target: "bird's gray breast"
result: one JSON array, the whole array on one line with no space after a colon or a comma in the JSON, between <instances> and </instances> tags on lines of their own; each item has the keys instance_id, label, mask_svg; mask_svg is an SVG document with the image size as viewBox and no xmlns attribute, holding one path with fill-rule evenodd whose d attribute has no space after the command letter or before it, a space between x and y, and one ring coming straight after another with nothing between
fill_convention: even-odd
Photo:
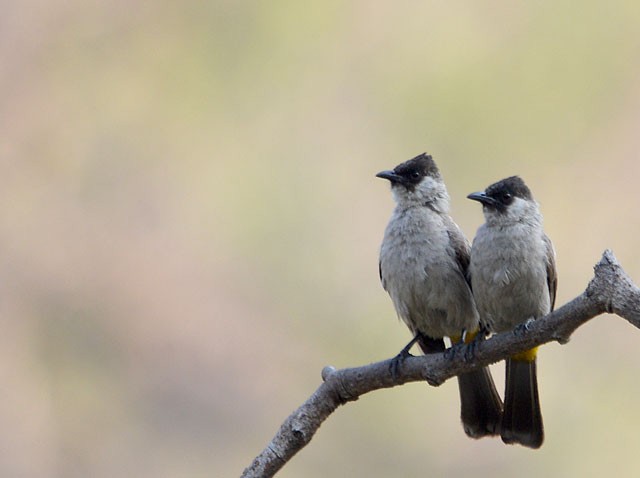
<instances>
[{"instance_id":1,"label":"bird's gray breast","mask_svg":"<svg viewBox=\"0 0 640 478\"><path fill-rule=\"evenodd\" d=\"M460 269L448 232L447 225L441 215L430 210L414 208L408 211L396 211L386 230L380 254L381 277L384 287L390 295L398 314L413 332L419 331L431 337L437 338L459 334L465 329L469 330L475 328L477 323L477 314L470 290Z\"/></svg>"},{"instance_id":2,"label":"bird's gray breast","mask_svg":"<svg viewBox=\"0 0 640 478\"><path fill-rule=\"evenodd\" d=\"M480 316L480 321L491 330L498 332L510 330L520 323L546 314L550 309L550 304L546 273L546 251L541 230L533 229L518 225L507 228L488 227L484 225L478 231L471 251L470 272L473 292Z\"/></svg>"}]
</instances>

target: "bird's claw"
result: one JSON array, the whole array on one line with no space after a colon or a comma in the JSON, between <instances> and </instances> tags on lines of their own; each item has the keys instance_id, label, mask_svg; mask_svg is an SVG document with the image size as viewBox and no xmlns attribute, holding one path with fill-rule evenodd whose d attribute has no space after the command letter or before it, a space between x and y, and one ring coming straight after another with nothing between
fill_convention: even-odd
<instances>
[{"instance_id":1,"label":"bird's claw","mask_svg":"<svg viewBox=\"0 0 640 478\"><path fill-rule=\"evenodd\" d=\"M475 340L481 341L485 339L489 336L491 332L489 328L484 324L480 324L478 331L474 339Z\"/></svg>"},{"instance_id":2,"label":"bird's claw","mask_svg":"<svg viewBox=\"0 0 640 478\"><path fill-rule=\"evenodd\" d=\"M398 372L400 367L407 358L414 356L408 352L413 346L413 345L419 341L422 336L418 331L412 339L391 361L389 365L389 370L392 377L394 381L398 379Z\"/></svg>"},{"instance_id":3,"label":"bird's claw","mask_svg":"<svg viewBox=\"0 0 640 478\"><path fill-rule=\"evenodd\" d=\"M523 335L527 333L530 329L531 325L533 324L534 320L533 318L529 318L524 322L520 324L517 325L514 329L514 333L517 335Z\"/></svg>"},{"instance_id":4,"label":"bird's claw","mask_svg":"<svg viewBox=\"0 0 640 478\"><path fill-rule=\"evenodd\" d=\"M399 368L401 367L405 360L409 357L413 357L413 355L405 348L392 359L389 365L389 371L391 375L393 380L396 381L398 377Z\"/></svg>"},{"instance_id":5,"label":"bird's claw","mask_svg":"<svg viewBox=\"0 0 640 478\"><path fill-rule=\"evenodd\" d=\"M465 348L466 344L461 341L454 344L449 348L445 350L444 355L445 359L450 361L454 359L459 353L463 353L466 361L466 352Z\"/></svg>"},{"instance_id":6,"label":"bird's claw","mask_svg":"<svg viewBox=\"0 0 640 478\"><path fill-rule=\"evenodd\" d=\"M482 344L490 334L489 329L481 325L478 331L475 336L472 340L468 342L468 346L465 352L465 361L471 361L475 360L475 354L480 348Z\"/></svg>"},{"instance_id":7,"label":"bird's claw","mask_svg":"<svg viewBox=\"0 0 640 478\"><path fill-rule=\"evenodd\" d=\"M464 353L464 358L465 362L472 362L475 358L475 354L482 341L483 340L478 340L476 336L472 341L468 343Z\"/></svg>"}]
</instances>

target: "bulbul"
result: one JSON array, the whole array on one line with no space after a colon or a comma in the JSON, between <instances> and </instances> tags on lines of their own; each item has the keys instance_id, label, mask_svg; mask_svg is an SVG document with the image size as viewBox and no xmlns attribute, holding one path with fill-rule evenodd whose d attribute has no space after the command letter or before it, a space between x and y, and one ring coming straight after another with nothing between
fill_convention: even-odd
<instances>
[{"instance_id":1,"label":"bulbul","mask_svg":"<svg viewBox=\"0 0 640 478\"><path fill-rule=\"evenodd\" d=\"M548 314L554 307L557 285L554 247L543 229L543 220L538 206L529 189L521 178L513 176L491 185L483 192L471 193L468 198L482 203L485 222L478 230L471 249L470 270L471 283L482 326L488 331L499 332L511 331L519 325ZM506 443L516 443L533 448L540 448L544 438L543 422L540 407L536 371L537 348L510 357L506 362L506 385L503 417L501 425L501 438Z\"/></svg>"},{"instance_id":2,"label":"bulbul","mask_svg":"<svg viewBox=\"0 0 640 478\"><path fill-rule=\"evenodd\" d=\"M380 252L379 270L383 288L389 293L397 313L413 334L425 354L445 351L444 337L450 337L454 344L464 339L466 331L469 338L479 327L479 318L467 277L470 245L449 214L449 197L443 180L435 163L430 155L422 154L399 165L392 170L379 172L376 176L390 181L396 207L386 229ZM473 438L498 434L502 405L488 368L480 368L458 377L461 405L461 418L465 432Z\"/></svg>"}]
</instances>

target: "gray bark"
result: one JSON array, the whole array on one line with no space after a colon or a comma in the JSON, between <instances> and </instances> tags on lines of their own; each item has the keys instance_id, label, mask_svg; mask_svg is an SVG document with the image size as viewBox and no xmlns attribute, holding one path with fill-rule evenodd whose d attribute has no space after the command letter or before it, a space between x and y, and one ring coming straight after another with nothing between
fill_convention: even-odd
<instances>
[{"instance_id":1,"label":"gray bark","mask_svg":"<svg viewBox=\"0 0 640 478\"><path fill-rule=\"evenodd\" d=\"M427 381L430 385L437 386L452 377L477 367L497 362L515 354L552 341L564 344L578 327L593 318L604 313L615 313L640 329L640 290L624 271L611 251L607 249L595 268L595 275L582 294L546 316L508 333L497 334L485 341L475 343L472 347L465 345L450 349L447 353L425 356L409 357L401 363L394 377L390 372L391 359L363 366L338 370L327 365L322 371L323 382L310 398L287 418L269 444L242 473L243 478L272 477L301 449L309 443L324 420L339 406L358 399L361 395L375 390L397 386L410 382Z\"/></svg>"}]
</instances>

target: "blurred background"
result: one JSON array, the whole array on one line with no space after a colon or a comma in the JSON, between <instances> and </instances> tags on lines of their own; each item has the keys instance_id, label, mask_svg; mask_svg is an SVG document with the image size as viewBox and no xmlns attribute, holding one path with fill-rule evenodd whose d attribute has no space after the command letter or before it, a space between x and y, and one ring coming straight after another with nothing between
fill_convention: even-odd
<instances>
[{"instance_id":1,"label":"blurred background","mask_svg":"<svg viewBox=\"0 0 640 478\"><path fill-rule=\"evenodd\" d=\"M267 444L284 419L318 387L322 366L351 367L393 357L410 337L378 280L378 248L393 205L388 184L373 175L427 150L439 164L452 198L452 215L471 239L482 220L481 208L464 196L510 174L523 175L540 204L558 255L559 306L583 291L604 248L611 248L629 274L639 282L640 174L640 5L636 2L458 2L128 1L3 1L0 22L0 156L2 176L0 203L0 475L10 477L188 477L237 476ZM334 413L313 439L278 475L283 477L490 476L602 476L614 469L626 477L640 474L640 461L627 459L640 445L639 381L638 330L614 316L602 316L579 329L567 346L545 345L539 359L540 390L547 437L540 451L505 446L498 440L469 440L461 429L455 380L435 389L420 383L370 394ZM503 365L493 368L497 383L503 384Z\"/></svg>"}]
</instances>

